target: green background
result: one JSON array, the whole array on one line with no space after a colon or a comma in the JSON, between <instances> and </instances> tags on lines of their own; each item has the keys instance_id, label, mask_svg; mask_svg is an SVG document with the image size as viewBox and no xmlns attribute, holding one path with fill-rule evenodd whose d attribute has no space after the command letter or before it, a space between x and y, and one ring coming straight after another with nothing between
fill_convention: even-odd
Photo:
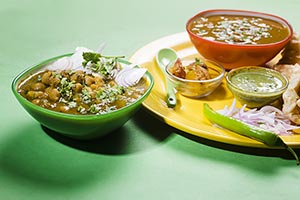
<instances>
[{"instance_id":1,"label":"green background","mask_svg":"<svg viewBox=\"0 0 300 200\"><path fill-rule=\"evenodd\" d=\"M60 0L42 1L38 0L6 1L0 0L0 81L1 102L0 110L0 199L102 199L106 200L133 199L285 199L297 199L300 193L300 169L285 151L276 151L241 148L191 137L165 125L142 108L124 127L102 139L86 142L75 141L64 138L48 130L44 130L18 103L13 96L10 87L13 77L26 68L48 58L71 52L78 46L84 46L95 50L103 42L107 43L104 53L129 57L140 48L152 41L164 36L185 31L185 23L189 17L204 9L221 8L243 9L267 12L278 15L288 20L298 33L300 25L300 2L296 0L277 1L273 0L254 0L248 1L230 0L210 1L198 0L153 0L149 1L127 0L122 1L112 0L88 0L82 1Z\"/></svg>"}]
</instances>

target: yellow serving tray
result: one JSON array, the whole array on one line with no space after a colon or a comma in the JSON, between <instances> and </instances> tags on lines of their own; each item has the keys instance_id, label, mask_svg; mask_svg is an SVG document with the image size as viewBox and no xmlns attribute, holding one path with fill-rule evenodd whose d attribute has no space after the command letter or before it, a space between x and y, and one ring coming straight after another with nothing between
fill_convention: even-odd
<instances>
[{"instance_id":1,"label":"yellow serving tray","mask_svg":"<svg viewBox=\"0 0 300 200\"><path fill-rule=\"evenodd\" d=\"M187 33L183 32L167 36L151 42L138 50L130 57L130 62L138 64L148 69L149 72L153 75L155 83L152 91L148 98L144 101L143 106L155 114L158 118L162 119L165 123L189 134L216 141L231 144L249 147L270 148L262 143L256 141L227 130L212 125L203 115L203 103L208 103L214 110L223 109L225 105L230 106L233 100L231 92L227 89L225 79L223 81L219 88L207 97L199 99L193 99L177 94L178 104L175 108L168 108L165 101L166 95L166 90L164 78L155 60L156 53L162 48L169 47L174 49L182 59L190 59L196 57L201 57L190 41ZM280 137L290 146L294 148L300 148L300 135L298 134ZM242 107L238 102L237 106Z\"/></svg>"}]
</instances>

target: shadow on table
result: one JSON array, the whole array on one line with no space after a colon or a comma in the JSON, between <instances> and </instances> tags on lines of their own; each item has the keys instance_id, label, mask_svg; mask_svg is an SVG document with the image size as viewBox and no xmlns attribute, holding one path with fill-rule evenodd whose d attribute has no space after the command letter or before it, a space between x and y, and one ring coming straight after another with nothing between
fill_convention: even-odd
<instances>
[{"instance_id":1,"label":"shadow on table","mask_svg":"<svg viewBox=\"0 0 300 200\"><path fill-rule=\"evenodd\" d=\"M121 128L101 138L87 141L77 140L69 138L43 127L44 131L51 137L57 141L63 144L83 151L101 154L115 155L132 153L146 150L166 141L169 137L175 133L195 142L199 143L219 149L251 155L271 157L278 157L289 160L294 159L290 153L286 150L282 149L254 148L223 143L203 138L181 131L166 124L160 119L158 119L144 109L141 109L136 115ZM300 149L295 149L296 153L300 156ZM185 148L181 146L178 148ZM188 152L188 149L184 150Z\"/></svg>"},{"instance_id":2,"label":"shadow on table","mask_svg":"<svg viewBox=\"0 0 300 200\"><path fill-rule=\"evenodd\" d=\"M11 135L3 140L2 142L0 154L0 171L2 183L8 178L8 184L15 182L17 185L14 191L18 192L18 187L25 188L26 187L39 190L51 191L52 188L58 191L71 192L77 188L85 186L99 180L105 181L110 179L119 169L117 164L115 164L116 161L103 156L99 159L93 159L95 155L89 155L82 158L82 152L73 150L62 145L58 145L51 141L46 137L39 133L39 128L35 125L30 125L27 127L18 127L11 131ZM11 187L3 185L2 189L6 187ZM106 165L102 164L106 161Z\"/></svg>"},{"instance_id":3,"label":"shadow on table","mask_svg":"<svg viewBox=\"0 0 300 200\"><path fill-rule=\"evenodd\" d=\"M119 174L120 166L119 162L121 162L123 167L125 163L118 159L101 155L115 155L130 154L145 151L163 143L172 135L172 128L152 116L142 109L121 128L103 137L96 140L85 141L72 139L43 127L41 128L46 132L43 136L38 126L34 125L26 127L22 126L15 126L10 135L2 144L0 154L0 170L5 176L0 178L10 177L8 179L24 182L24 181L39 186L47 188L54 188L59 190L68 191L93 183L93 181L102 180L102 182L114 177L115 174ZM95 154L86 154L81 160L83 152L90 152ZM45 137L45 135L55 139L49 142L49 137ZM98 155L102 159L95 159ZM74 148L81 151L73 151Z\"/></svg>"},{"instance_id":4,"label":"shadow on table","mask_svg":"<svg viewBox=\"0 0 300 200\"><path fill-rule=\"evenodd\" d=\"M115 131L109 134L98 139L86 140L78 140L67 137L60 134L47 128L42 126L43 130L51 137L57 141L63 144L83 151L101 154L115 155L122 154L128 154L136 152L142 151L155 146L165 141L172 133L173 129L159 120L155 118L141 108L132 119L127 122L124 126Z\"/></svg>"},{"instance_id":5,"label":"shadow on table","mask_svg":"<svg viewBox=\"0 0 300 200\"><path fill-rule=\"evenodd\" d=\"M241 146L224 143L214 141L196 136L177 130L176 133L195 142L203 144L212 147L220 149L227 151L234 152L251 155L258 156L257 158L262 157L274 157L281 158L287 160L295 160L295 159L289 151L285 149L262 148L257 148ZM245 161L239 160L235 160L235 161L231 158L225 158L223 157L219 159L227 161L240 163L244 165L249 165L248 167L252 168L250 166L251 164L253 168L257 168L253 165L263 165L263 163L250 163L254 160L250 161L244 160ZM294 149L294 150L298 155L299 157L300 153L300 149ZM273 163L269 163L270 167ZM290 163L286 163L286 165L290 165ZM263 162L267 162L265 159ZM267 169L265 170L271 170L269 169L271 168ZM207 155L210 156L212 155Z\"/></svg>"}]
</instances>

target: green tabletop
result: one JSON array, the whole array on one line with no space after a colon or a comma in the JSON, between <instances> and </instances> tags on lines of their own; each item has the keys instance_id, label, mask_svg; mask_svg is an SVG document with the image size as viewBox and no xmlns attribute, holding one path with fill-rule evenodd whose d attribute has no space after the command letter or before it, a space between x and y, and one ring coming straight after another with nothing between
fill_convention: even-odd
<instances>
[{"instance_id":1,"label":"green tabletop","mask_svg":"<svg viewBox=\"0 0 300 200\"><path fill-rule=\"evenodd\" d=\"M129 56L140 48L152 41L167 35L185 31L185 23L189 17L204 9L220 8L243 9L266 12L278 15L288 20L297 32L300 27L300 2L296 0L275 1L271 0L251 0L247 1L229 0L185 0L181 1L173 0L126 0L122 1L112 0L87 0L83 1L59 0L44 1L36 0L0 0L0 22L1 28L0 47L0 90L1 94L0 145L0 199L6 200L13 199L45 199L99 199L108 200L131 199L264 199L297 199L300 194L300 168L286 151L245 148L228 145L190 136L165 124L145 109L141 109L124 127L101 139L85 142L70 140L43 128L21 107L12 94L10 87L13 77L26 68L48 58L71 52L78 46L84 46L95 50L102 42L106 42L105 53Z\"/></svg>"}]
</instances>

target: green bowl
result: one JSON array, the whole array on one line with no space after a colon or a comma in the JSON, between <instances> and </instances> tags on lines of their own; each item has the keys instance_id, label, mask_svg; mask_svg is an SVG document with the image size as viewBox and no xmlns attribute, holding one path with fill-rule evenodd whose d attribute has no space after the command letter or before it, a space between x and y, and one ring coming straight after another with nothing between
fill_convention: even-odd
<instances>
[{"instance_id":1,"label":"green bowl","mask_svg":"<svg viewBox=\"0 0 300 200\"><path fill-rule=\"evenodd\" d=\"M149 86L147 90L138 100L131 104L115 111L108 113L100 115L79 115L62 113L46 109L36 105L32 103L18 93L17 88L20 82L25 79L32 74L43 69L46 65L51 63L55 61L60 58L67 56L71 56L73 54L66 54L46 60L35 66L29 68L22 72L14 78L11 86L14 94L19 103L21 104L28 113L42 125L52 130L69 137L79 139L91 139L100 137L105 135L119 128L125 124L135 113L141 106L143 102L150 93L152 89L154 84L154 80L150 73L148 72L144 75L147 81ZM119 61L126 63L128 61Z\"/></svg>"},{"instance_id":2,"label":"green bowl","mask_svg":"<svg viewBox=\"0 0 300 200\"><path fill-rule=\"evenodd\" d=\"M227 73L226 78L227 86L237 100L241 102L242 104L246 104L248 108L258 108L273 102L282 96L283 92L287 89L288 85L288 81L286 77L279 72L268 68L255 66L246 66L238 68L232 70Z\"/></svg>"}]
</instances>

